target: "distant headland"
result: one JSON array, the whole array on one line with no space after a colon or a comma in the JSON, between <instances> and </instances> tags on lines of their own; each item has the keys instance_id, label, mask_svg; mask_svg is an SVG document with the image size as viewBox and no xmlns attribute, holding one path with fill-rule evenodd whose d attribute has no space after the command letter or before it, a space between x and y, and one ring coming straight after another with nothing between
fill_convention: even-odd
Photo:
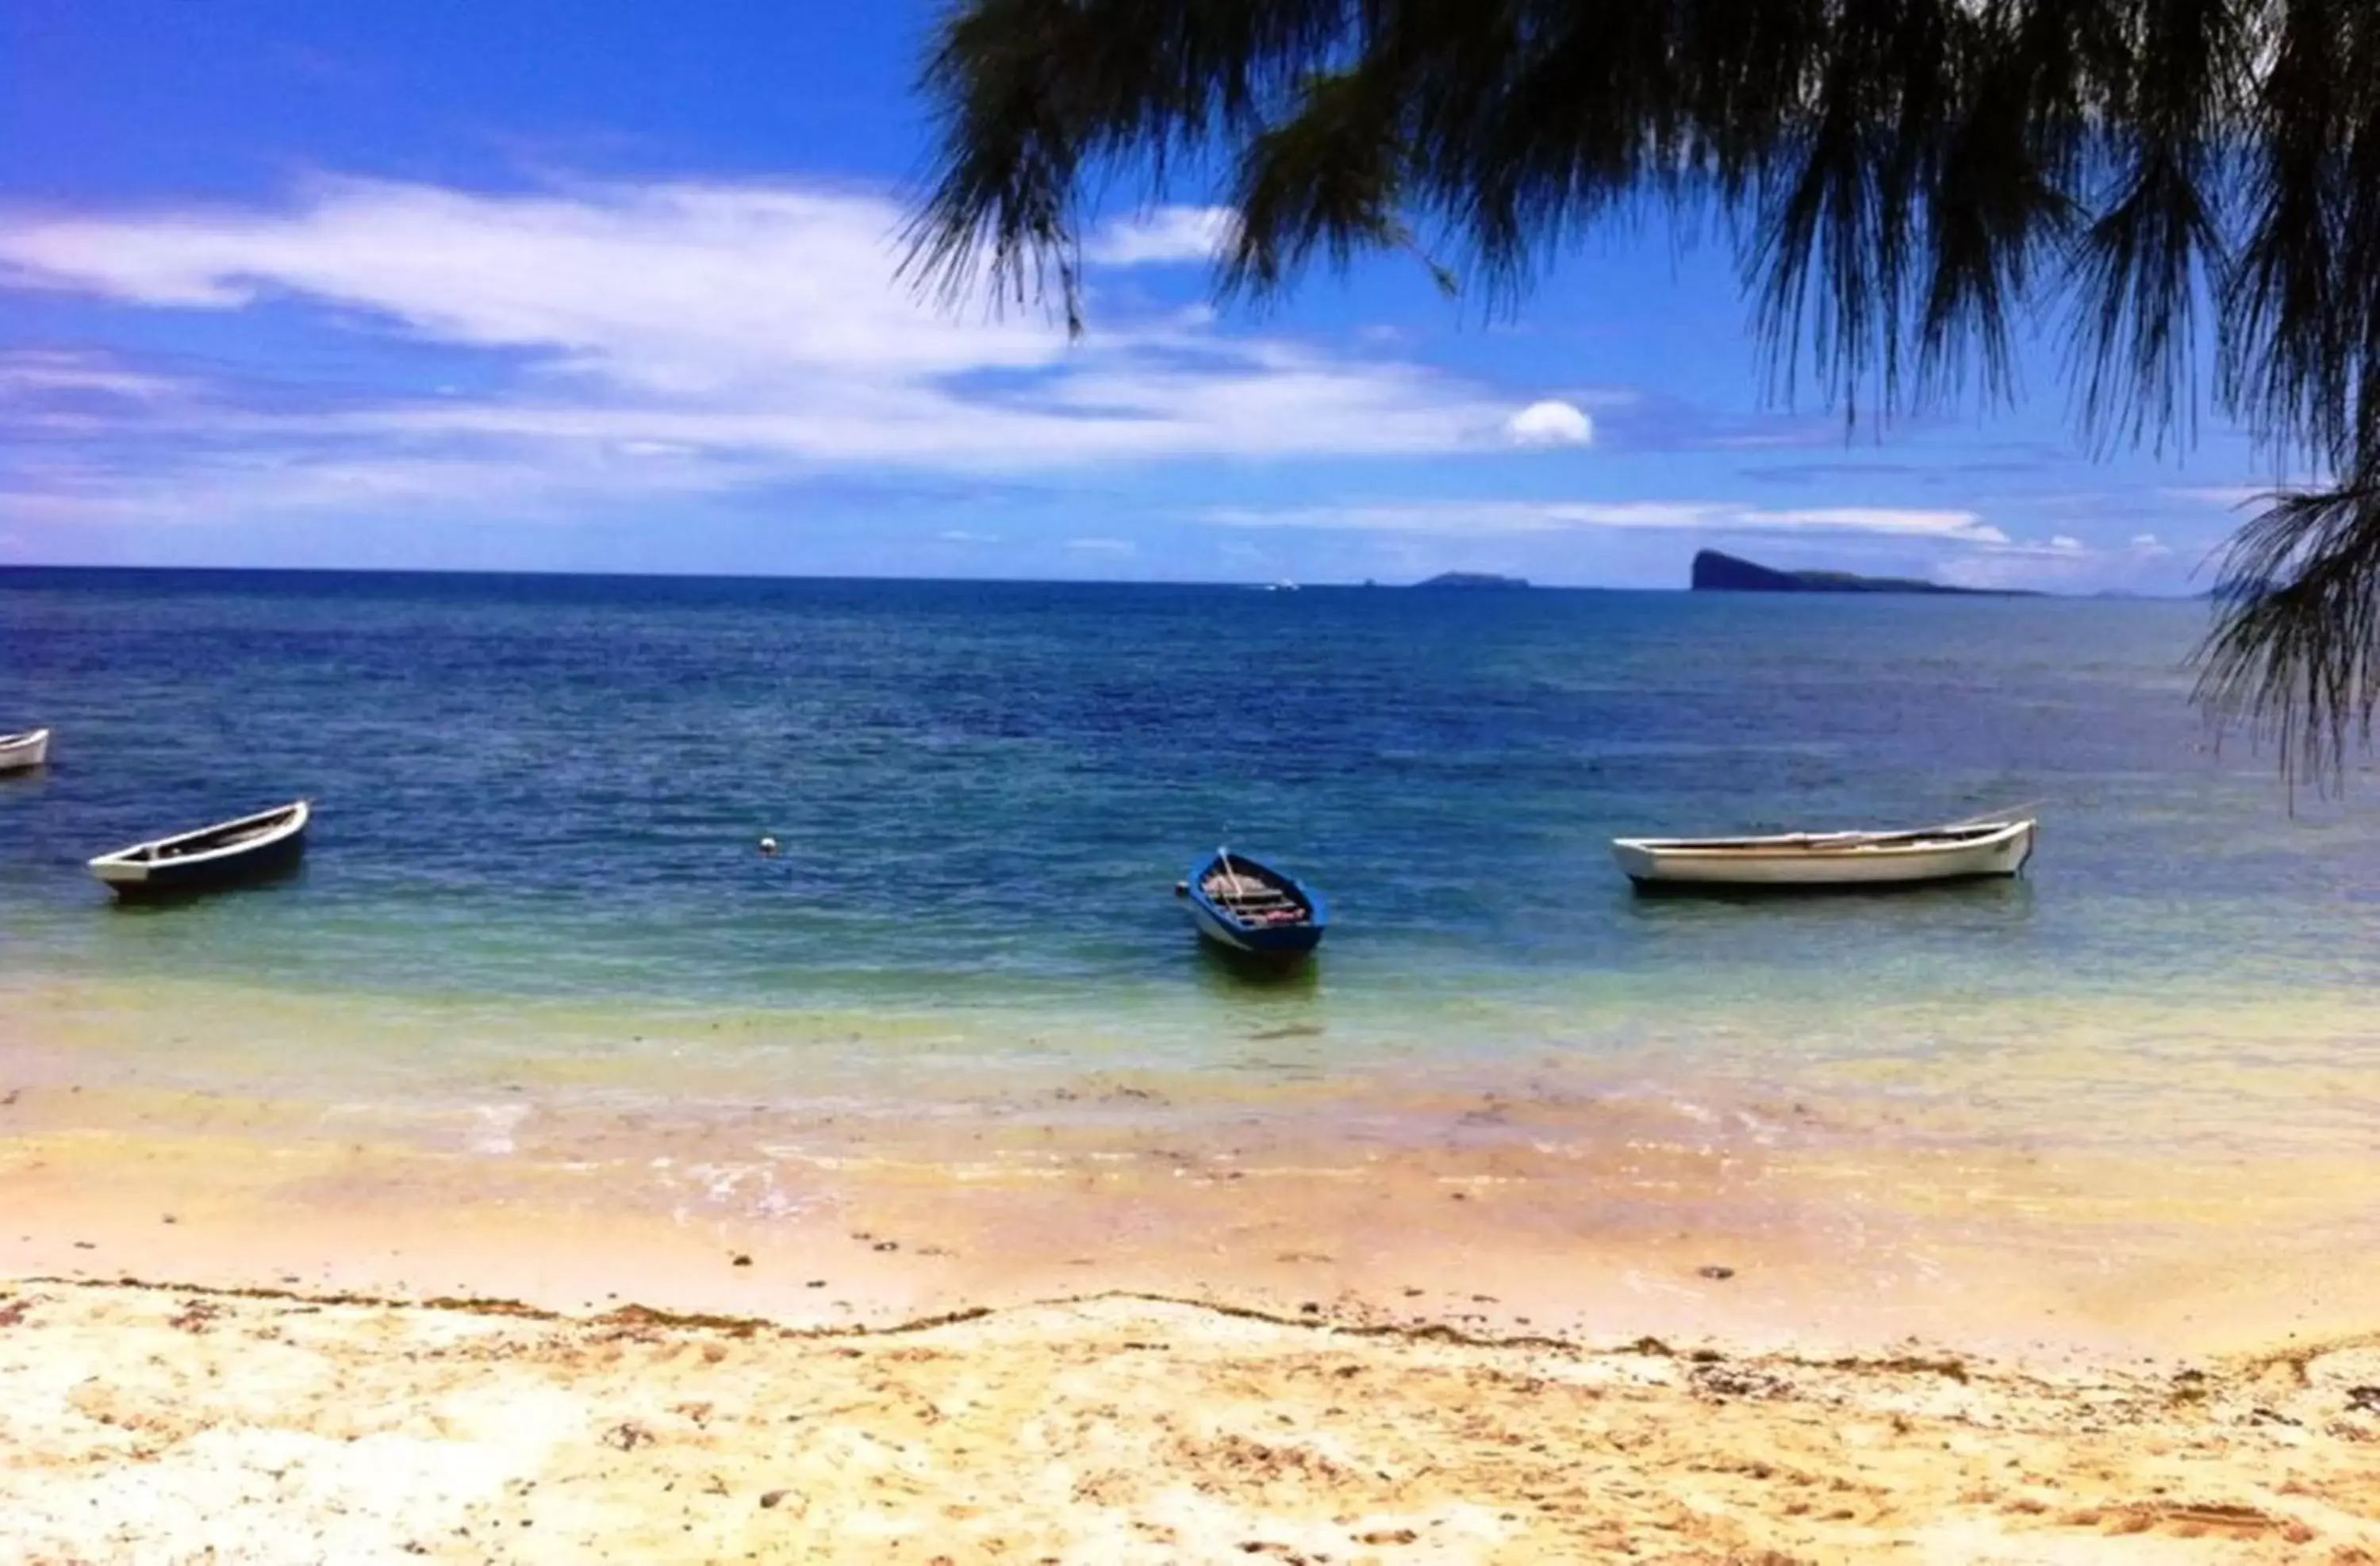
<instances>
[{"instance_id":1,"label":"distant headland","mask_svg":"<svg viewBox=\"0 0 2380 1566\"><path fill-rule=\"evenodd\" d=\"M1698 551L1692 563L1691 589L1696 591L1821 593L1890 593L2000 597L2041 595L2015 589L1977 589L1950 586L1915 578L1868 577L1836 571L1777 569L1713 550Z\"/></svg>"},{"instance_id":2,"label":"distant headland","mask_svg":"<svg viewBox=\"0 0 2380 1566\"><path fill-rule=\"evenodd\" d=\"M1414 584L1417 589L1526 589L1530 584L1524 578L1492 574L1457 571L1443 573Z\"/></svg>"}]
</instances>

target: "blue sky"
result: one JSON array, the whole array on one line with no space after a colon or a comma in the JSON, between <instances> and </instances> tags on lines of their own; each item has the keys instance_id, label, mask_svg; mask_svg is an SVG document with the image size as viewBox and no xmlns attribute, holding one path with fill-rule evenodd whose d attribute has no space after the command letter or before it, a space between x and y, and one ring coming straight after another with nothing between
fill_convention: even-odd
<instances>
[{"instance_id":1,"label":"blue sky","mask_svg":"<svg viewBox=\"0 0 2380 1566\"><path fill-rule=\"evenodd\" d=\"M2259 472L2242 438L2211 420L2192 450L2094 459L2078 439L2054 339L2027 347L2015 407L1963 407L1854 434L1823 408L1770 396L1725 248L1678 249L1661 228L1591 238L1562 256L1509 319L1442 297L1408 258L1313 277L1265 311L1211 309L1204 261L1225 214L1194 184L1150 210L1125 188L1092 239L1090 334L1075 344L1041 314L922 303L893 278L894 230L927 155L922 110L907 90L927 4L486 0L332 6L285 0L83 0L0 9L0 562L1322 581L1404 580L1449 568L1512 571L1546 583L1675 587L1705 544L1774 561L2069 590L2185 591Z\"/></svg>"}]
</instances>

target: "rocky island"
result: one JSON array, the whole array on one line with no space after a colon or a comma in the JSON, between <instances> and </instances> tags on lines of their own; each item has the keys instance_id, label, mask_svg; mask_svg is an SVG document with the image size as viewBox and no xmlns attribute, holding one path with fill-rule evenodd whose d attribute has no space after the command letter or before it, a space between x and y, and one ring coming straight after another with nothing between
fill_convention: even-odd
<instances>
[{"instance_id":1,"label":"rocky island","mask_svg":"<svg viewBox=\"0 0 2380 1566\"><path fill-rule=\"evenodd\" d=\"M1815 570L1781 570L1713 550L1698 551L1692 563L1691 591L1830 593L1903 593L1970 596L2039 596L2018 590L1955 587L1915 578L1868 577L1844 572Z\"/></svg>"}]
</instances>

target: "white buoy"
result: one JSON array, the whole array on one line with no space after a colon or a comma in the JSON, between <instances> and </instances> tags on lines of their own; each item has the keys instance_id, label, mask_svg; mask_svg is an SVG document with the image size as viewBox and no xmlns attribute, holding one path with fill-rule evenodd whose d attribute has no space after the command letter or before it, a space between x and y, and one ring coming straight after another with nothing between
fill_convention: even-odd
<instances>
[{"instance_id":1,"label":"white buoy","mask_svg":"<svg viewBox=\"0 0 2380 1566\"><path fill-rule=\"evenodd\" d=\"M775 856L779 850L778 843L772 836L763 835L759 841L759 851L763 856Z\"/></svg>"}]
</instances>

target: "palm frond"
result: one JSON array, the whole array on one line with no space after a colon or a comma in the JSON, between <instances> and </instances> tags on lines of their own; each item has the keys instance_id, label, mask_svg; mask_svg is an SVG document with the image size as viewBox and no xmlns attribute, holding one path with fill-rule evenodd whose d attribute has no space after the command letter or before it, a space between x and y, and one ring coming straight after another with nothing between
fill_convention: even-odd
<instances>
[{"instance_id":1,"label":"palm frond","mask_svg":"<svg viewBox=\"0 0 2380 1566\"><path fill-rule=\"evenodd\" d=\"M1130 157L1161 186L1170 159L1200 151L1214 136L1251 135L1317 56L1329 52L1345 22L1342 0L962 0L944 12L932 33L918 85L935 117L939 154L904 237L903 274L947 299L962 298L986 280L994 302L1056 296L1073 330L1081 328L1081 191L1096 172Z\"/></svg>"},{"instance_id":2,"label":"palm frond","mask_svg":"<svg viewBox=\"0 0 2380 1566\"><path fill-rule=\"evenodd\" d=\"M2197 699L2221 729L2240 728L2256 743L2273 747L2286 783L2338 778L2351 740L2369 744L2380 686L2380 484L2363 482L2323 490L2280 493L2239 534L2224 558L2216 587L2218 623L2201 649Z\"/></svg>"},{"instance_id":3,"label":"palm frond","mask_svg":"<svg viewBox=\"0 0 2380 1566\"><path fill-rule=\"evenodd\" d=\"M950 14L922 75L922 89L936 106L944 157L934 188L917 209L905 231L905 273L953 302L974 292L980 273L988 273L993 300L1044 297L1054 282L1072 328L1080 331L1080 264L1077 200L1085 148L1079 93L1065 83L1063 45L1075 21L1065 0L978 0Z\"/></svg>"},{"instance_id":4,"label":"palm frond","mask_svg":"<svg viewBox=\"0 0 2380 1566\"><path fill-rule=\"evenodd\" d=\"M2240 0L2139 0L2129 35L2131 56L2107 83L2109 120L2095 147L2109 170L2102 210L2082 235L2073 266L2081 312L2073 336L2084 426L2101 439L2163 445L2169 436L2194 439L2197 414L2196 335L2199 302L2227 269L2226 248L2219 215L2217 140L2240 123L2250 72L2242 52L2251 43L2250 7Z\"/></svg>"},{"instance_id":5,"label":"palm frond","mask_svg":"<svg viewBox=\"0 0 2380 1566\"><path fill-rule=\"evenodd\" d=\"M1316 78L1305 84L1296 112L1256 135L1242 160L1234 198L1241 221L1223 261L1222 291L1261 296L1275 292L1319 249L1343 268L1359 250L1384 248L1402 233L1405 150L1393 94L1365 72Z\"/></svg>"},{"instance_id":6,"label":"palm frond","mask_svg":"<svg viewBox=\"0 0 2380 1566\"><path fill-rule=\"evenodd\" d=\"M2292 431L2318 451L2337 452L2346 434L2352 348L2343 330L2340 262L2345 170L2340 151L2351 141L2348 115L2351 94L2340 73L2347 55L2347 6L2336 0L2298 0L2274 23L2274 64L2263 82L2253 112L2263 135L2243 182L2248 232L2223 295L2226 321L2220 369L2226 402L2263 431Z\"/></svg>"}]
</instances>

